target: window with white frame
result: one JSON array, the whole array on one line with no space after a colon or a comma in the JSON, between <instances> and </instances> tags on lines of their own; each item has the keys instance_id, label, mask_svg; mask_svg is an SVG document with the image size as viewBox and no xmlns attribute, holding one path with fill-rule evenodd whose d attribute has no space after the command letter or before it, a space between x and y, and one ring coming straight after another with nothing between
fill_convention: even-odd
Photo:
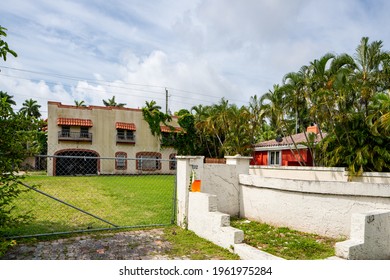
<instances>
[{"instance_id":1,"label":"window with white frame","mask_svg":"<svg viewBox=\"0 0 390 280\"><path fill-rule=\"evenodd\" d=\"M280 165L281 159L281 152L279 151L269 151L268 156L269 160L268 161L269 165Z\"/></svg>"}]
</instances>

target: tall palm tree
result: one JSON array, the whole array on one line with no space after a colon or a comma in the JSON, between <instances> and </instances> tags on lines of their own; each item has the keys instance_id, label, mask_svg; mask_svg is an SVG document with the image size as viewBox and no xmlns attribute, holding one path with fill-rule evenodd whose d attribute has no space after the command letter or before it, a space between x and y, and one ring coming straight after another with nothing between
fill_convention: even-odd
<instances>
[{"instance_id":1,"label":"tall palm tree","mask_svg":"<svg viewBox=\"0 0 390 280\"><path fill-rule=\"evenodd\" d=\"M115 96L113 96L110 100L110 98L106 100L103 100L103 104L108 107L121 107L121 108L125 106L127 104L123 103L117 103L115 100Z\"/></svg>"},{"instance_id":2,"label":"tall palm tree","mask_svg":"<svg viewBox=\"0 0 390 280\"><path fill-rule=\"evenodd\" d=\"M38 118L42 115L41 114L38 110L42 107L36 102L38 101L31 99L27 99L22 105L24 106L20 109L20 113L21 113L25 116Z\"/></svg>"},{"instance_id":3,"label":"tall palm tree","mask_svg":"<svg viewBox=\"0 0 390 280\"><path fill-rule=\"evenodd\" d=\"M204 106L200 104L201 105L193 106L190 111L194 114L196 132L199 138L200 144L200 146L205 148L205 150L203 154L207 155L208 153L209 157L213 157L214 151L214 146L210 138L208 131L208 121L210 114L210 106Z\"/></svg>"},{"instance_id":4,"label":"tall palm tree","mask_svg":"<svg viewBox=\"0 0 390 280\"><path fill-rule=\"evenodd\" d=\"M262 104L262 109L264 111L265 116L269 119L271 127L275 129L278 134L283 126L284 118L285 110L284 112L285 102L283 93L280 89L280 85L276 84L273 86L273 90L270 90L266 93L259 99Z\"/></svg>"},{"instance_id":5,"label":"tall palm tree","mask_svg":"<svg viewBox=\"0 0 390 280\"><path fill-rule=\"evenodd\" d=\"M262 107L262 104L260 98L256 95L250 97L250 100L248 108L249 115L250 129L250 136L252 145L256 143L260 140L261 136L262 129L264 121L265 113Z\"/></svg>"},{"instance_id":6,"label":"tall palm tree","mask_svg":"<svg viewBox=\"0 0 390 280\"><path fill-rule=\"evenodd\" d=\"M389 53L382 51L383 43L382 41L374 41L369 43L369 37L363 37L360 43L356 49L355 59L356 63L356 72L354 76L355 82L357 86L357 89L360 93L360 102L364 107L366 118L368 115L368 108L370 99L378 90L381 91L381 89L377 87L381 85L381 81L384 77L383 72L386 68L385 64L388 63L389 57Z\"/></svg>"},{"instance_id":7,"label":"tall palm tree","mask_svg":"<svg viewBox=\"0 0 390 280\"><path fill-rule=\"evenodd\" d=\"M238 154L243 155L248 155L250 152L252 144L250 125L250 113L247 107L243 106L239 108L235 105L231 105L228 110L228 124L226 134L226 138L223 146L223 150L226 155L234 155Z\"/></svg>"},{"instance_id":8,"label":"tall palm tree","mask_svg":"<svg viewBox=\"0 0 390 280\"><path fill-rule=\"evenodd\" d=\"M224 142L226 137L227 129L229 125L229 121L228 117L229 113L229 101L223 98L222 97L219 104L215 104L212 108L212 112L210 116L209 125L210 132L214 132L213 133L218 140L220 146L223 147ZM222 156L221 152L219 156Z\"/></svg>"}]
</instances>

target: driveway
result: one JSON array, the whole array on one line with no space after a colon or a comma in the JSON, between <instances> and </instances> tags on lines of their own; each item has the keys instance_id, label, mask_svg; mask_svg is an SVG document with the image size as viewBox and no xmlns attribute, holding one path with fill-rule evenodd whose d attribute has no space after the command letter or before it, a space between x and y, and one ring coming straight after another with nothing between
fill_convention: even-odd
<instances>
[{"instance_id":1,"label":"driveway","mask_svg":"<svg viewBox=\"0 0 390 280\"><path fill-rule=\"evenodd\" d=\"M1 259L6 260L150 260L189 259L184 256L175 257L171 257L166 253L171 249L171 244L164 239L164 233L163 229L152 229L150 230L142 230L114 233L104 233L94 234L48 241L43 241L35 243L18 244L11 248Z\"/></svg>"}]
</instances>

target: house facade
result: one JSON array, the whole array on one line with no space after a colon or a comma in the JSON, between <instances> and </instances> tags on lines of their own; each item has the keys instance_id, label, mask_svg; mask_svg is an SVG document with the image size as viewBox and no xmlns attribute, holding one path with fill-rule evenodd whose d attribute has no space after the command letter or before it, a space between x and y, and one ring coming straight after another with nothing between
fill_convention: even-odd
<instances>
[{"instance_id":1,"label":"house facade","mask_svg":"<svg viewBox=\"0 0 390 280\"><path fill-rule=\"evenodd\" d=\"M143 119L142 110L129 108L94 106L81 107L81 106L64 105L58 102L48 101L48 156L47 169L48 175L54 176L58 175L97 174L125 174L156 173L167 174L174 173L176 168L174 160L176 153L174 147L162 146L160 139L152 135L148 123ZM170 124L177 129L173 131L161 126L162 135L180 131L175 116Z\"/></svg>"},{"instance_id":2,"label":"house facade","mask_svg":"<svg viewBox=\"0 0 390 280\"><path fill-rule=\"evenodd\" d=\"M312 134L314 144L318 143L321 139L321 134L317 126L311 126L307 128L306 137L304 132L284 137L279 139L264 141L254 145L254 152L252 164L255 165L282 166L313 166L313 156L307 144L307 137Z\"/></svg>"}]
</instances>

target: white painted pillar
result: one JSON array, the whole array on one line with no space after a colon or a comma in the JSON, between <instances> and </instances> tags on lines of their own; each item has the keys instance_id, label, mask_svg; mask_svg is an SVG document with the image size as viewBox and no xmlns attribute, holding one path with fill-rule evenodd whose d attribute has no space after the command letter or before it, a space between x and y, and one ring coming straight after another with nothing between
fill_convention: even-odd
<instances>
[{"instance_id":1,"label":"white painted pillar","mask_svg":"<svg viewBox=\"0 0 390 280\"><path fill-rule=\"evenodd\" d=\"M196 179L202 179L204 156L176 156L177 162L177 225L183 228L187 228L188 222L188 205L189 201L190 181L192 170L194 170L196 174Z\"/></svg>"},{"instance_id":2,"label":"white painted pillar","mask_svg":"<svg viewBox=\"0 0 390 280\"><path fill-rule=\"evenodd\" d=\"M237 155L235 156L225 156L227 166L228 165L233 165L236 167L235 170L235 176L234 182L231 182L234 184L234 188L236 191L236 195L235 193L234 200L237 202L231 205L234 206L234 212L233 210L234 215L240 217L243 212L243 205L241 189L239 179L239 175L242 174L248 175L249 173L249 168L252 157L249 157Z\"/></svg>"},{"instance_id":3,"label":"white painted pillar","mask_svg":"<svg viewBox=\"0 0 390 280\"><path fill-rule=\"evenodd\" d=\"M238 175L241 174L249 174L249 169L251 157L237 155L235 156L225 156L227 166L228 165L235 165L236 167L236 171Z\"/></svg>"}]
</instances>

